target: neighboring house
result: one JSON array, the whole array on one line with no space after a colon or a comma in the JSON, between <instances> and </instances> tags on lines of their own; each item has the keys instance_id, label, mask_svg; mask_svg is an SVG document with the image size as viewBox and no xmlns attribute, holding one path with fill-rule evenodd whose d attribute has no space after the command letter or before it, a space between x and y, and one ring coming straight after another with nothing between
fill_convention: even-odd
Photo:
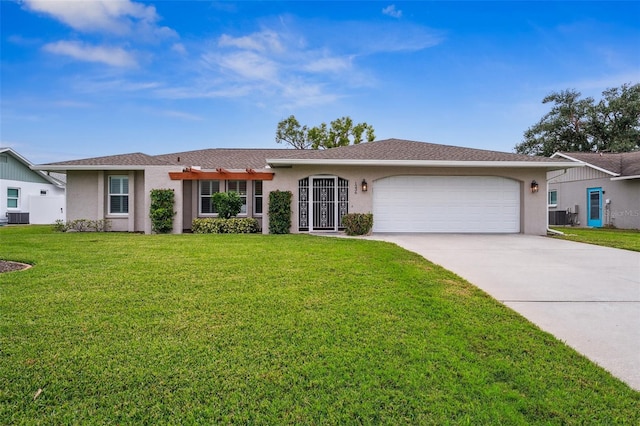
<instances>
[{"instance_id":1,"label":"neighboring house","mask_svg":"<svg viewBox=\"0 0 640 426\"><path fill-rule=\"evenodd\" d=\"M11 148L0 148L0 224L16 224L20 223L29 224L53 224L57 219L64 220L65 216L65 192L64 175L59 173L48 174L41 171L31 169L32 164Z\"/></svg>"},{"instance_id":2,"label":"neighboring house","mask_svg":"<svg viewBox=\"0 0 640 426\"><path fill-rule=\"evenodd\" d=\"M263 149L211 149L154 156L138 153L63 162L36 166L37 170L64 171L67 175L67 219L111 219L113 231L151 232L149 210L151 189L166 188L175 190L175 211L174 232L189 231L193 218L217 216L210 199L218 191L237 191L243 199L242 216L259 218L264 233L268 232L268 200L270 191L281 190L293 192L291 233L336 231L342 228L341 219L345 213L374 213L374 232L520 233L542 235L547 229L546 172L581 165L571 161L393 139L323 150Z\"/></svg>"},{"instance_id":3,"label":"neighboring house","mask_svg":"<svg viewBox=\"0 0 640 426\"><path fill-rule=\"evenodd\" d=\"M558 152L551 158L573 161L585 165L581 168L572 168L565 171L550 172L548 176L548 197L550 224L566 225L564 224L592 227L601 227L610 226L626 229L640 229L640 151L625 153L568 153Z\"/></svg>"}]
</instances>

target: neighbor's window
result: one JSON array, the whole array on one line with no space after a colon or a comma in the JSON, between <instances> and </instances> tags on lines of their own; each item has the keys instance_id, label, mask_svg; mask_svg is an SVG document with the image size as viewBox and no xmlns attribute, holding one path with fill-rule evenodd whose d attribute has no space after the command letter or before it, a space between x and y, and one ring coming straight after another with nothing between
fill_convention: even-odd
<instances>
[{"instance_id":1,"label":"neighbor's window","mask_svg":"<svg viewBox=\"0 0 640 426\"><path fill-rule=\"evenodd\" d=\"M216 209L212 202L212 197L214 193L220 192L220 181L200 181L200 214L213 214L217 213Z\"/></svg>"},{"instance_id":2,"label":"neighbor's window","mask_svg":"<svg viewBox=\"0 0 640 426\"><path fill-rule=\"evenodd\" d=\"M548 193L548 202L549 206L557 206L557 191L555 190L550 190Z\"/></svg>"},{"instance_id":3,"label":"neighbor's window","mask_svg":"<svg viewBox=\"0 0 640 426\"><path fill-rule=\"evenodd\" d=\"M19 206L19 194L20 190L17 188L8 188L7 191L7 207L10 208L18 208Z\"/></svg>"},{"instance_id":4,"label":"neighbor's window","mask_svg":"<svg viewBox=\"0 0 640 426\"><path fill-rule=\"evenodd\" d=\"M262 181L253 181L254 183L254 214L259 215L263 214L262 213L263 191L262 187L263 183Z\"/></svg>"},{"instance_id":5,"label":"neighbor's window","mask_svg":"<svg viewBox=\"0 0 640 426\"><path fill-rule=\"evenodd\" d=\"M241 209L240 214L247 214L247 181L227 181L227 192L236 192L240 197L243 203Z\"/></svg>"},{"instance_id":6,"label":"neighbor's window","mask_svg":"<svg viewBox=\"0 0 640 426\"><path fill-rule=\"evenodd\" d=\"M129 193L128 176L109 176L109 214L128 214L129 210Z\"/></svg>"}]
</instances>

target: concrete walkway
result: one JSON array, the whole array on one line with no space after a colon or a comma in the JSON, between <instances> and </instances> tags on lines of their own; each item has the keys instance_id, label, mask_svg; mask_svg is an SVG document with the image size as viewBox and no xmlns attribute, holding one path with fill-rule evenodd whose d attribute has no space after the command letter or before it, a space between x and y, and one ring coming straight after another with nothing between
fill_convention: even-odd
<instances>
[{"instance_id":1,"label":"concrete walkway","mask_svg":"<svg viewBox=\"0 0 640 426\"><path fill-rule=\"evenodd\" d=\"M367 238L391 242L416 253L464 278L606 369L636 390L640 390L640 253L536 236L518 235L402 234L375 234Z\"/></svg>"}]
</instances>

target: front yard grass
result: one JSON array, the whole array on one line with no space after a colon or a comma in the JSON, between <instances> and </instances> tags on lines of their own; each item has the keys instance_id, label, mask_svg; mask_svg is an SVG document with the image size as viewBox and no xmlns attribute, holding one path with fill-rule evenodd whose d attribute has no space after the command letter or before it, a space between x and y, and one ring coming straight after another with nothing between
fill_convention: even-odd
<instances>
[{"instance_id":1,"label":"front yard grass","mask_svg":"<svg viewBox=\"0 0 640 426\"><path fill-rule=\"evenodd\" d=\"M0 274L0 424L505 424L640 424L640 394L591 362L457 276L401 248L384 242L294 235L159 235L74 233L62 234L34 226L0 228L0 258L34 264L30 270Z\"/></svg>"},{"instance_id":2,"label":"front yard grass","mask_svg":"<svg viewBox=\"0 0 640 426\"><path fill-rule=\"evenodd\" d=\"M636 251L640 251L640 230L628 230L605 228L584 228L562 227L557 227L553 229L563 232L566 235L555 235L552 237L597 245Z\"/></svg>"}]
</instances>

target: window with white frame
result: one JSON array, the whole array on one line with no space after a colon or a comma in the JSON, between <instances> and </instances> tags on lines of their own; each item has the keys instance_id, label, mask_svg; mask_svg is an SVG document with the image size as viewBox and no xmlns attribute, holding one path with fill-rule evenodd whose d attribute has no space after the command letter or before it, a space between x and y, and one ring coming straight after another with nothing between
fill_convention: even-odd
<instances>
[{"instance_id":1,"label":"window with white frame","mask_svg":"<svg viewBox=\"0 0 640 426\"><path fill-rule=\"evenodd\" d=\"M109 192L108 196L109 204L109 214L123 215L129 213L129 180L128 176L117 176L109 176Z\"/></svg>"},{"instance_id":2,"label":"window with white frame","mask_svg":"<svg viewBox=\"0 0 640 426\"><path fill-rule=\"evenodd\" d=\"M217 212L213 203L212 198L215 193L220 192L220 181L208 181L204 180L200 182L200 198L199 202L200 210L199 214L216 214Z\"/></svg>"},{"instance_id":3,"label":"window with white frame","mask_svg":"<svg viewBox=\"0 0 640 426\"><path fill-rule=\"evenodd\" d=\"M548 195L548 205L551 207L556 207L557 205L557 190L549 190Z\"/></svg>"},{"instance_id":4,"label":"window with white frame","mask_svg":"<svg viewBox=\"0 0 640 426\"><path fill-rule=\"evenodd\" d=\"M257 180L253 182L253 195L254 215L261 215L263 212L262 208L263 198L263 182Z\"/></svg>"},{"instance_id":5,"label":"window with white frame","mask_svg":"<svg viewBox=\"0 0 640 426\"><path fill-rule=\"evenodd\" d=\"M20 190L19 188L8 188L7 191L7 208L19 208Z\"/></svg>"},{"instance_id":6,"label":"window with white frame","mask_svg":"<svg viewBox=\"0 0 640 426\"><path fill-rule=\"evenodd\" d=\"M240 214L247 215L247 181L242 181L236 180L234 181L227 181L227 192L235 192L239 195L242 200L242 205L241 209Z\"/></svg>"}]
</instances>

